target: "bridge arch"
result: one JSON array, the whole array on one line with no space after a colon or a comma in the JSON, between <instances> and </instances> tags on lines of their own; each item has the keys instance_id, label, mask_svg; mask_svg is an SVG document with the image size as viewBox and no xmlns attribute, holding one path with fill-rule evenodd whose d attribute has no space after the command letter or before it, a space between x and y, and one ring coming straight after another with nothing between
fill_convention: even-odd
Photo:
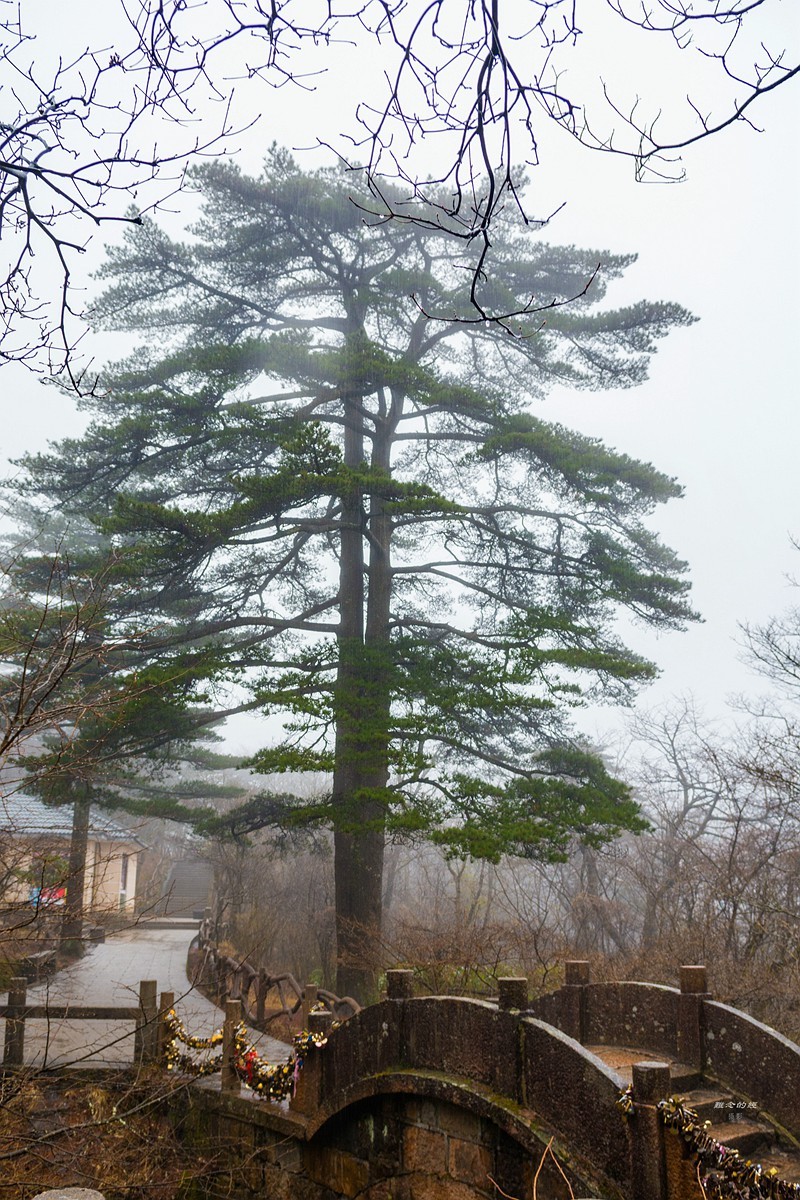
<instances>
[{"instance_id":1,"label":"bridge arch","mask_svg":"<svg viewBox=\"0 0 800 1200\"><path fill-rule=\"evenodd\" d=\"M533 1182L538 1170L537 1195L554 1200L568 1200L570 1186L575 1195L597 1194L597 1182L553 1132L465 1083L438 1079L415 1072L393 1072L363 1083L352 1091L346 1103L317 1124L309 1139L307 1153L319 1163L318 1178L329 1181L344 1177L339 1165L348 1157L360 1165L367 1186L358 1195L368 1199L410 1197L414 1200L485 1200L502 1194L527 1199L533 1194ZM568 1181L545 1151L552 1139L552 1149Z\"/></svg>"},{"instance_id":2,"label":"bridge arch","mask_svg":"<svg viewBox=\"0 0 800 1200\"><path fill-rule=\"evenodd\" d=\"M522 1154L529 1168L536 1169L549 1142L567 1171L575 1194L623 1195L629 1190L631 1157L629 1132L614 1105L623 1084L619 1076L578 1042L543 1021L478 1000L455 998L387 1000L360 1012L334 1033L304 1082L305 1094L299 1101L308 1113L308 1135L312 1140L327 1129L342 1129L349 1112L356 1121L365 1105L376 1104L392 1115L402 1171L419 1161L418 1145L428 1145L431 1161L451 1163L471 1153L461 1140L473 1146L473 1157L485 1166L484 1174L496 1178L502 1164ZM496 1179L503 1192L520 1194ZM551 1179L546 1192L560 1195Z\"/></svg>"}]
</instances>

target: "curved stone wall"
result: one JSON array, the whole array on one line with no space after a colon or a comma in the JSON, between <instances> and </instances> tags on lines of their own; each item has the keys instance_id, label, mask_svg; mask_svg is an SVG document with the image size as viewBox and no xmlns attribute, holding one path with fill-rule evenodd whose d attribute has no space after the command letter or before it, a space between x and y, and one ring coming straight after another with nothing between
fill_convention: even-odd
<instances>
[{"instance_id":1,"label":"curved stone wall","mask_svg":"<svg viewBox=\"0 0 800 1200\"><path fill-rule=\"evenodd\" d=\"M795 1137L800 1138L800 1048L777 1032L740 1011L718 1002L706 1000L704 1004L705 1029L704 1033L705 1063L707 1072L736 1091L754 1101Z\"/></svg>"},{"instance_id":2,"label":"curved stone wall","mask_svg":"<svg viewBox=\"0 0 800 1200\"><path fill-rule=\"evenodd\" d=\"M677 1054L678 1005L680 993L677 989L656 984L633 982L595 983L586 987L586 1013L585 1040L587 1044L606 1044L642 1048L671 1057Z\"/></svg>"},{"instance_id":3,"label":"curved stone wall","mask_svg":"<svg viewBox=\"0 0 800 1200\"><path fill-rule=\"evenodd\" d=\"M629 1127L620 1117L616 1102L623 1084L619 1076L577 1042L560 1031L534 1018L525 1017L521 1023L523 1035L523 1094L525 1104L555 1128L568 1143L589 1159L602 1174L627 1189L630 1177Z\"/></svg>"}]
</instances>

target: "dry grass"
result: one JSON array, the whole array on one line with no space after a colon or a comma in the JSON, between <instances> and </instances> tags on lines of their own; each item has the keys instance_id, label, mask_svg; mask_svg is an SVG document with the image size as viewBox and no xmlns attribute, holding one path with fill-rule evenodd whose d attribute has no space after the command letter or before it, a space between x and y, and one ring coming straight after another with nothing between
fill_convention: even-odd
<instances>
[{"instance_id":1,"label":"dry grass","mask_svg":"<svg viewBox=\"0 0 800 1200\"><path fill-rule=\"evenodd\" d=\"M43 1076L6 1076L0 1089L0 1200L28 1200L44 1189L69 1186L96 1188L109 1200L177 1200L194 1181L213 1169L213 1161L184 1148L171 1115L170 1092L176 1090L171 1081L136 1079L121 1073L118 1078L95 1081Z\"/></svg>"}]
</instances>

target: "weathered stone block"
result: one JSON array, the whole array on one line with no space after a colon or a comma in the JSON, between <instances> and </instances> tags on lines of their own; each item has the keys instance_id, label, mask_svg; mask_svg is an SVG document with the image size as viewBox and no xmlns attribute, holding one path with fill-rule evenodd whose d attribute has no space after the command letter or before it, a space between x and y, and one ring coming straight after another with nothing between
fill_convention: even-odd
<instances>
[{"instance_id":1,"label":"weathered stone block","mask_svg":"<svg viewBox=\"0 0 800 1200\"><path fill-rule=\"evenodd\" d=\"M238 1147L244 1142L249 1148L253 1146L253 1127L241 1121L224 1116L219 1116L216 1133L219 1141L222 1145Z\"/></svg>"},{"instance_id":2,"label":"weathered stone block","mask_svg":"<svg viewBox=\"0 0 800 1200\"><path fill-rule=\"evenodd\" d=\"M440 1120L441 1106L432 1100L419 1098L410 1098L405 1101L403 1119L418 1125L433 1129L438 1129Z\"/></svg>"},{"instance_id":3,"label":"weathered stone block","mask_svg":"<svg viewBox=\"0 0 800 1200\"><path fill-rule=\"evenodd\" d=\"M493 1165L493 1157L488 1147L480 1145L474 1142L451 1137L448 1146L448 1163L450 1176L460 1181L467 1183L482 1191L493 1192L493 1186L490 1181Z\"/></svg>"},{"instance_id":4,"label":"weathered stone block","mask_svg":"<svg viewBox=\"0 0 800 1200\"><path fill-rule=\"evenodd\" d=\"M480 1118L467 1110L451 1105L440 1103L438 1107L438 1125L441 1130L451 1135L468 1141L477 1142L481 1141L482 1130Z\"/></svg>"},{"instance_id":5,"label":"weathered stone block","mask_svg":"<svg viewBox=\"0 0 800 1200\"><path fill-rule=\"evenodd\" d=\"M50 1190L39 1193L33 1200L104 1200L103 1194L96 1190L80 1187L65 1187Z\"/></svg>"},{"instance_id":6,"label":"weathered stone block","mask_svg":"<svg viewBox=\"0 0 800 1200\"><path fill-rule=\"evenodd\" d=\"M469 1185L451 1179L436 1177L415 1176L408 1180L407 1200L475 1200L475 1191Z\"/></svg>"},{"instance_id":7,"label":"weathered stone block","mask_svg":"<svg viewBox=\"0 0 800 1200\"><path fill-rule=\"evenodd\" d=\"M296 1193L293 1187L293 1178L277 1167L264 1167L264 1195L273 1200L296 1200Z\"/></svg>"},{"instance_id":8,"label":"weathered stone block","mask_svg":"<svg viewBox=\"0 0 800 1200\"><path fill-rule=\"evenodd\" d=\"M408 1200L409 1193L406 1178L400 1179L384 1179L372 1185L364 1194L362 1200Z\"/></svg>"},{"instance_id":9,"label":"weathered stone block","mask_svg":"<svg viewBox=\"0 0 800 1200\"><path fill-rule=\"evenodd\" d=\"M308 1147L305 1156L305 1164L308 1177L341 1196L354 1197L365 1190L369 1181L369 1163L332 1147Z\"/></svg>"},{"instance_id":10,"label":"weathered stone block","mask_svg":"<svg viewBox=\"0 0 800 1200\"><path fill-rule=\"evenodd\" d=\"M402 1165L406 1171L438 1175L445 1175L447 1170L447 1146L444 1134L426 1129L410 1126L405 1129L403 1134Z\"/></svg>"},{"instance_id":11,"label":"weathered stone block","mask_svg":"<svg viewBox=\"0 0 800 1200\"><path fill-rule=\"evenodd\" d=\"M550 1198L551 1192L538 1186L534 1191L534 1178L542 1153L529 1154L517 1143L501 1134L497 1141L495 1167L493 1177L499 1188L508 1195L523 1198L544 1195ZM498 1200L502 1193L498 1190L494 1200ZM539 1178L537 1185L542 1182Z\"/></svg>"},{"instance_id":12,"label":"weathered stone block","mask_svg":"<svg viewBox=\"0 0 800 1200\"><path fill-rule=\"evenodd\" d=\"M300 1146L298 1142L287 1138L276 1142L273 1146L265 1148L265 1156L268 1163L278 1167L283 1171L294 1173L302 1171L303 1165Z\"/></svg>"},{"instance_id":13,"label":"weathered stone block","mask_svg":"<svg viewBox=\"0 0 800 1200\"><path fill-rule=\"evenodd\" d=\"M243 1187L255 1195L260 1195L263 1187L264 1179L264 1165L262 1157L257 1151L250 1151L241 1160L237 1173Z\"/></svg>"}]
</instances>

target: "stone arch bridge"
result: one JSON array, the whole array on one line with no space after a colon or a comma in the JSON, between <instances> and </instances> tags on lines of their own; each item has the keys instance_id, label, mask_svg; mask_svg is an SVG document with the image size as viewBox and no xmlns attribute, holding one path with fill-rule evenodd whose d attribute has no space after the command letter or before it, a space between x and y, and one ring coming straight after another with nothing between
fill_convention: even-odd
<instances>
[{"instance_id":1,"label":"stone arch bridge","mask_svg":"<svg viewBox=\"0 0 800 1200\"><path fill-rule=\"evenodd\" d=\"M743 1013L713 1000L706 990L704 967L682 967L680 989L642 983L591 983L586 962L566 965L566 983L560 990L530 1002L525 979L502 980L496 1002L444 997L413 998L410 972L388 972L388 999L365 1009L331 1032L327 1045L308 1057L289 1109L201 1081L190 1089L190 1111L184 1114L189 1137L219 1145L236 1171L238 1196L282 1200L470 1200L480 1197L549 1200L592 1196L620 1200L704 1200L695 1161L682 1140L665 1129L656 1108L657 1101L679 1091L701 1119L711 1120L710 1135L788 1181L800 1180L800 1048ZM632 1110L626 1119L618 1106L620 1092L633 1080ZM321 1013L310 1018L322 1029L331 1017ZM800 1188L785 1193L800 1200Z\"/></svg>"}]
</instances>

